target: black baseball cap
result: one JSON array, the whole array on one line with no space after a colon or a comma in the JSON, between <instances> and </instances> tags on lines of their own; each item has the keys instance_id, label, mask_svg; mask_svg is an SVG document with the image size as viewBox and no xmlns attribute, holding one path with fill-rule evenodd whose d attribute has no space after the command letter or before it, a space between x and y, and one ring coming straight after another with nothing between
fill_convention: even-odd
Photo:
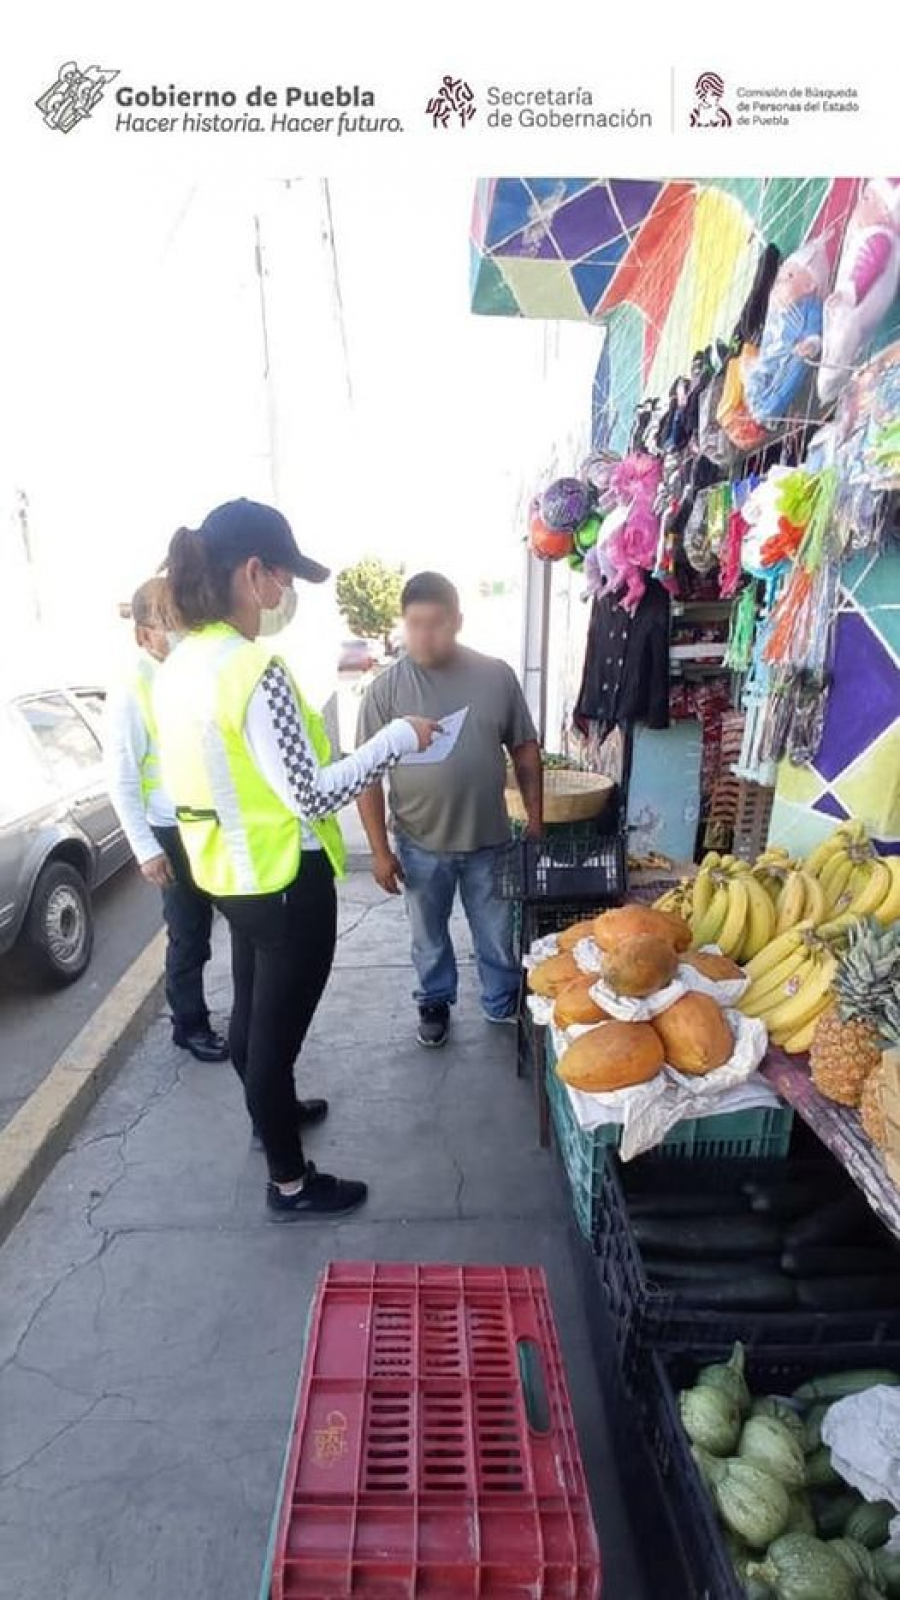
<instances>
[{"instance_id":1,"label":"black baseball cap","mask_svg":"<svg viewBox=\"0 0 900 1600\"><path fill-rule=\"evenodd\" d=\"M282 568L311 583L323 583L330 575L331 570L301 554L289 523L282 513L273 507L241 497L214 508L201 523L199 531L212 550L225 561L236 566L254 556L270 568Z\"/></svg>"}]
</instances>

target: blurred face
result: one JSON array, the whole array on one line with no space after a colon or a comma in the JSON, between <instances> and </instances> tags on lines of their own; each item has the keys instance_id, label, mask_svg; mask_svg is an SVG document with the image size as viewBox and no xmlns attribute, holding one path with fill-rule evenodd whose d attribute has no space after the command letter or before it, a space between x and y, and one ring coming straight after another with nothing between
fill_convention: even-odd
<instances>
[{"instance_id":1,"label":"blurred face","mask_svg":"<svg viewBox=\"0 0 900 1600\"><path fill-rule=\"evenodd\" d=\"M161 662L165 660L170 652L170 633L160 619L155 619L151 624L135 626L135 635L138 646L155 660Z\"/></svg>"},{"instance_id":2,"label":"blurred face","mask_svg":"<svg viewBox=\"0 0 900 1600\"><path fill-rule=\"evenodd\" d=\"M462 623L462 618L459 612L437 603L414 603L407 607L403 619L408 654L414 663L425 668L435 668L448 663L454 655L458 636Z\"/></svg>"}]
</instances>

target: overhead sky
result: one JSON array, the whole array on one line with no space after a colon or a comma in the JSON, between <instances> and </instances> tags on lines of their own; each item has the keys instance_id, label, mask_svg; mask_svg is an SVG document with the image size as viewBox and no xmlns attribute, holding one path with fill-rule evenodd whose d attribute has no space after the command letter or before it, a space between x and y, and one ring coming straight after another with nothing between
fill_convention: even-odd
<instances>
[{"instance_id":1,"label":"overhead sky","mask_svg":"<svg viewBox=\"0 0 900 1600\"><path fill-rule=\"evenodd\" d=\"M14 489L26 489L39 596L56 672L101 673L117 635L114 607L160 561L173 528L234 494L280 499L304 545L339 567L369 550L413 567L440 565L472 593L480 580L515 580L521 569L522 506L531 488L554 465L575 466L586 439L591 379L600 348L597 331L472 316L468 306L468 230L473 183L459 175L430 179L386 175L382 183L340 177L325 191L320 181L183 183L170 186L62 184L18 191L13 248L7 251L2 402L0 573L5 595L15 595L2 661L23 667L37 640L10 510ZM255 268L256 217L263 249L270 372L266 386L259 280ZM328 600L315 599L306 613L324 619Z\"/></svg>"}]
</instances>

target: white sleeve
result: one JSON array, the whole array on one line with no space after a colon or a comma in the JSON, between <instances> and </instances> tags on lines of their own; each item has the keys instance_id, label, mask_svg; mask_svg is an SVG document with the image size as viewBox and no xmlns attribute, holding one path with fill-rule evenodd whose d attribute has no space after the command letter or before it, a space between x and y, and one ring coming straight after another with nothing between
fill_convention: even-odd
<instances>
[{"instance_id":1,"label":"white sleeve","mask_svg":"<svg viewBox=\"0 0 900 1600\"><path fill-rule=\"evenodd\" d=\"M135 697L128 692L109 697L104 728L104 754L106 778L111 800L138 863L142 864L161 853L161 848L149 825L141 782L141 767L148 750L148 735Z\"/></svg>"},{"instance_id":2,"label":"white sleeve","mask_svg":"<svg viewBox=\"0 0 900 1600\"><path fill-rule=\"evenodd\" d=\"M297 816L312 822L341 810L366 788L380 779L402 756L419 748L415 731L406 719L396 719L353 753L324 767L318 762L304 726L301 712L285 670L276 662L271 663L249 701L244 726L244 737L251 754L270 786Z\"/></svg>"}]
</instances>

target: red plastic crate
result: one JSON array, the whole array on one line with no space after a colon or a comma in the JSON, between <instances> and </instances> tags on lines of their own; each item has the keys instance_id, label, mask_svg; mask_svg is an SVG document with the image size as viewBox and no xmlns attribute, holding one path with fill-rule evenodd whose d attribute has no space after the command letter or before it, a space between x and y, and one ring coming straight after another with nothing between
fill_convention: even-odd
<instances>
[{"instance_id":1,"label":"red plastic crate","mask_svg":"<svg viewBox=\"0 0 900 1600\"><path fill-rule=\"evenodd\" d=\"M326 1268L317 1288L292 1428L271 1567L271 1600L389 1597L546 1597L550 1600L593 1600L600 1592L600 1557L545 1278L539 1269L335 1263Z\"/></svg>"}]
</instances>

